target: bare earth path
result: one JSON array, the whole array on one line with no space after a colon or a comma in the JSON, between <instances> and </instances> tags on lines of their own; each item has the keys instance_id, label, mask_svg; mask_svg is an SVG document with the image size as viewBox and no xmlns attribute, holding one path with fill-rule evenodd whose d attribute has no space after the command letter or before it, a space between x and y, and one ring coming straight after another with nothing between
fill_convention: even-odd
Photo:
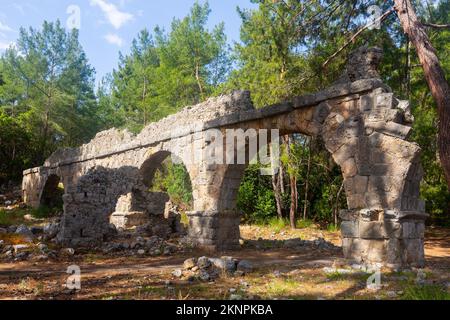
<instances>
[{"instance_id":1,"label":"bare earth path","mask_svg":"<svg viewBox=\"0 0 450 320\"><path fill-rule=\"evenodd\" d=\"M260 298L337 299L400 299L407 287L414 284L415 277L414 273L384 273L382 290L373 291L366 288L366 278L371 275L359 272L326 274L324 267L346 268L342 263L342 256L339 251L323 249L312 250L308 247L294 250L275 247L271 248L269 244L297 237L304 239L315 239L321 237L339 246L339 234L314 229L288 230L276 232L264 227L242 226L242 236L248 243L257 242L258 237L266 240L266 247L257 249L252 245L246 245L241 251L222 253L241 259L250 260L256 268L254 272L239 277L223 275L213 283L188 280L184 278L178 279L172 275L172 270L182 267L183 261L187 258L205 255L212 257L218 256L202 252L194 252L165 257L109 256L92 253L77 255L64 261L4 263L0 263L0 299L173 299L227 299L232 294L237 294L243 298L256 299ZM426 252L427 264L425 271L428 283L446 286L450 283L450 229L428 229L426 240ZM82 290L75 293L64 288L68 275L66 271L69 265L79 265L82 275Z\"/></svg>"}]
</instances>

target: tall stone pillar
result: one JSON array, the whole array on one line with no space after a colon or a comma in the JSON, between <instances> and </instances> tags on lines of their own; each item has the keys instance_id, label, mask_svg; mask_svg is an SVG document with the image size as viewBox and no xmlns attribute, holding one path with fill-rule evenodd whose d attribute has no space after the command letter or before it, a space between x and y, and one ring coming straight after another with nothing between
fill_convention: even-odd
<instances>
[{"instance_id":1,"label":"tall stone pillar","mask_svg":"<svg viewBox=\"0 0 450 320\"><path fill-rule=\"evenodd\" d=\"M355 101L358 111L352 114L344 114L332 105L322 107L329 109L329 114L324 123L322 133L327 147L342 170L347 198L348 210L341 211L342 224L341 228L345 258L366 263L383 263L392 267L411 266L422 266L424 262L424 222L426 215L424 209L424 202L419 199L419 188L423 173L419 160L420 149L417 144L407 141L411 128L412 117L409 112L409 107L407 101L398 101L388 88L379 88L358 97Z\"/></svg>"},{"instance_id":2,"label":"tall stone pillar","mask_svg":"<svg viewBox=\"0 0 450 320\"><path fill-rule=\"evenodd\" d=\"M189 223L189 227L188 234L192 242L196 245L209 250L233 250L239 248L240 231L239 227L241 216L236 207L236 200L242 175L245 169L245 165L225 165L216 164L212 165L205 165L194 168L189 168L193 187L194 211L188 213Z\"/></svg>"}]
</instances>

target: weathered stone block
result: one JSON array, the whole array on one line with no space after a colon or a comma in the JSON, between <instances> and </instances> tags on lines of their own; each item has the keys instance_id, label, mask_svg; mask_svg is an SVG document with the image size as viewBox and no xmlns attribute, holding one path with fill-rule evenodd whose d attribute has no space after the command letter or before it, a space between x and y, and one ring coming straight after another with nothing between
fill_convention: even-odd
<instances>
[{"instance_id":1,"label":"weathered stone block","mask_svg":"<svg viewBox=\"0 0 450 320\"><path fill-rule=\"evenodd\" d=\"M347 200L348 208L351 209L361 209L367 207L367 205L365 200L365 196L360 194L353 194L351 195L347 195Z\"/></svg>"},{"instance_id":2,"label":"weathered stone block","mask_svg":"<svg viewBox=\"0 0 450 320\"><path fill-rule=\"evenodd\" d=\"M344 177L352 177L356 175L358 173L356 163L354 158L349 158L343 163L342 163L341 167Z\"/></svg>"},{"instance_id":3,"label":"weathered stone block","mask_svg":"<svg viewBox=\"0 0 450 320\"><path fill-rule=\"evenodd\" d=\"M343 238L358 238L359 236L359 225L358 221L343 221L341 224L341 233Z\"/></svg>"},{"instance_id":4,"label":"weathered stone block","mask_svg":"<svg viewBox=\"0 0 450 320\"><path fill-rule=\"evenodd\" d=\"M371 111L374 107L374 103L373 98L371 95L362 95L360 99L360 111L363 112Z\"/></svg>"},{"instance_id":5,"label":"weathered stone block","mask_svg":"<svg viewBox=\"0 0 450 320\"><path fill-rule=\"evenodd\" d=\"M410 221L406 221L402 222L403 229L402 236L403 239L423 239L424 237L425 226L424 222Z\"/></svg>"},{"instance_id":6,"label":"weathered stone block","mask_svg":"<svg viewBox=\"0 0 450 320\"><path fill-rule=\"evenodd\" d=\"M384 223L382 222L374 222L360 221L359 224L359 234L362 239L384 239L388 237L384 228Z\"/></svg>"},{"instance_id":7,"label":"weathered stone block","mask_svg":"<svg viewBox=\"0 0 450 320\"><path fill-rule=\"evenodd\" d=\"M358 176L353 177L353 182L354 190L358 193L364 193L367 191L369 178L370 177L357 175Z\"/></svg>"},{"instance_id":8,"label":"weathered stone block","mask_svg":"<svg viewBox=\"0 0 450 320\"><path fill-rule=\"evenodd\" d=\"M125 213L116 212L111 215L110 219L110 223L114 225L116 228L120 228L127 229L147 224L150 220L148 214L141 212L123 212Z\"/></svg>"}]
</instances>

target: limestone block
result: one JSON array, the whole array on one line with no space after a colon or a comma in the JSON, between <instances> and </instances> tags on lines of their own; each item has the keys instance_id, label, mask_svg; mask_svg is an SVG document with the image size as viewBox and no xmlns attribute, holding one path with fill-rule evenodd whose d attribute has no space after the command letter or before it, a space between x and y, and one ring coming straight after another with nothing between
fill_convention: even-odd
<instances>
[{"instance_id":1,"label":"limestone block","mask_svg":"<svg viewBox=\"0 0 450 320\"><path fill-rule=\"evenodd\" d=\"M344 255L346 259L354 260L358 262L367 262L372 263L383 262L386 256L387 250L387 241L383 240L371 240L352 238L344 238L342 243L343 247Z\"/></svg>"},{"instance_id":2,"label":"limestone block","mask_svg":"<svg viewBox=\"0 0 450 320\"><path fill-rule=\"evenodd\" d=\"M114 225L116 228L120 228L127 229L147 224L150 220L148 214L141 212L114 212L110 217L110 223Z\"/></svg>"},{"instance_id":3,"label":"limestone block","mask_svg":"<svg viewBox=\"0 0 450 320\"><path fill-rule=\"evenodd\" d=\"M363 122L362 118L358 116L355 116L350 118L344 123L345 127L345 133L346 137L351 139L352 138L358 137L363 134L364 130L363 129Z\"/></svg>"},{"instance_id":4,"label":"limestone block","mask_svg":"<svg viewBox=\"0 0 450 320\"><path fill-rule=\"evenodd\" d=\"M381 208L386 207L387 203L386 198L384 194L373 194L367 193L364 198L368 208Z\"/></svg>"},{"instance_id":5,"label":"limestone block","mask_svg":"<svg viewBox=\"0 0 450 320\"><path fill-rule=\"evenodd\" d=\"M321 102L316 108L314 113L313 120L314 121L321 124L323 123L330 113L331 108L330 104L326 102Z\"/></svg>"},{"instance_id":6,"label":"limestone block","mask_svg":"<svg viewBox=\"0 0 450 320\"><path fill-rule=\"evenodd\" d=\"M397 123L403 124L405 122L404 119L404 114L402 110L398 109L392 109L386 111L385 120L389 122L391 121Z\"/></svg>"},{"instance_id":7,"label":"limestone block","mask_svg":"<svg viewBox=\"0 0 450 320\"><path fill-rule=\"evenodd\" d=\"M383 163L377 163L371 165L371 171L372 175L377 176L386 176L390 174L392 170L392 169L391 165Z\"/></svg>"},{"instance_id":8,"label":"limestone block","mask_svg":"<svg viewBox=\"0 0 450 320\"><path fill-rule=\"evenodd\" d=\"M356 153L357 139L346 139L340 148L339 148L332 154L334 161L338 164L342 164L350 158L354 157Z\"/></svg>"},{"instance_id":9,"label":"limestone block","mask_svg":"<svg viewBox=\"0 0 450 320\"><path fill-rule=\"evenodd\" d=\"M370 176L368 179L368 190L370 193L387 192L391 191L392 189L393 177L389 176Z\"/></svg>"},{"instance_id":10,"label":"limestone block","mask_svg":"<svg viewBox=\"0 0 450 320\"><path fill-rule=\"evenodd\" d=\"M345 162L341 164L341 169L343 173L344 177L351 177L355 176L358 172L355 160L354 158L350 158L345 161Z\"/></svg>"},{"instance_id":11,"label":"limestone block","mask_svg":"<svg viewBox=\"0 0 450 320\"><path fill-rule=\"evenodd\" d=\"M416 221L404 221L406 222L402 222L403 229L402 238L405 239L423 239L424 237L425 225L423 221L418 222Z\"/></svg>"},{"instance_id":12,"label":"limestone block","mask_svg":"<svg viewBox=\"0 0 450 320\"><path fill-rule=\"evenodd\" d=\"M343 221L355 221L359 219L359 211L357 210L340 210L339 215L340 219Z\"/></svg>"},{"instance_id":13,"label":"limestone block","mask_svg":"<svg viewBox=\"0 0 450 320\"><path fill-rule=\"evenodd\" d=\"M423 239L402 239L404 249L403 251L403 264L412 266L423 267L425 263L424 250L424 243Z\"/></svg>"},{"instance_id":14,"label":"limestone block","mask_svg":"<svg viewBox=\"0 0 450 320\"><path fill-rule=\"evenodd\" d=\"M380 263L384 262L386 257L387 251L387 241L383 240L361 240L362 242L362 247L364 248L363 252L363 256L368 262L373 263Z\"/></svg>"},{"instance_id":15,"label":"limestone block","mask_svg":"<svg viewBox=\"0 0 450 320\"><path fill-rule=\"evenodd\" d=\"M359 236L359 222L357 221L343 221L341 224L341 233L343 238L358 238Z\"/></svg>"},{"instance_id":16,"label":"limestone block","mask_svg":"<svg viewBox=\"0 0 450 320\"><path fill-rule=\"evenodd\" d=\"M384 228L384 223L382 222L376 222L374 221L370 222L364 221L360 221L359 224L359 234L362 239L383 239L387 238L387 234Z\"/></svg>"},{"instance_id":17,"label":"limestone block","mask_svg":"<svg viewBox=\"0 0 450 320\"><path fill-rule=\"evenodd\" d=\"M375 95L375 106L378 108L392 108L397 106L398 104L398 100L393 96L395 95L391 92L387 92L389 93L380 93Z\"/></svg>"},{"instance_id":18,"label":"limestone block","mask_svg":"<svg viewBox=\"0 0 450 320\"><path fill-rule=\"evenodd\" d=\"M404 115L404 119L406 123L411 124L414 122L414 117L411 112L411 109L409 101L405 100L400 100L398 106L399 109L403 111Z\"/></svg>"},{"instance_id":19,"label":"limestone block","mask_svg":"<svg viewBox=\"0 0 450 320\"><path fill-rule=\"evenodd\" d=\"M374 107L374 101L372 96L370 95L364 95L360 97L360 111L363 112L367 112L371 111Z\"/></svg>"},{"instance_id":20,"label":"limestone block","mask_svg":"<svg viewBox=\"0 0 450 320\"><path fill-rule=\"evenodd\" d=\"M352 178L345 179L347 183L347 180L349 184L348 188L349 192L354 193L363 194L367 191L369 178L370 177L357 175ZM346 188L346 193L347 191L347 186Z\"/></svg>"},{"instance_id":21,"label":"limestone block","mask_svg":"<svg viewBox=\"0 0 450 320\"><path fill-rule=\"evenodd\" d=\"M403 224L393 221L386 220L382 221L364 221L360 220L359 223L360 237L363 239L380 239L401 238L402 235Z\"/></svg>"},{"instance_id":22,"label":"limestone block","mask_svg":"<svg viewBox=\"0 0 450 320\"><path fill-rule=\"evenodd\" d=\"M354 195L349 195L347 196L347 200L348 208L351 209L359 209L367 207L365 196L360 194L352 194Z\"/></svg>"}]
</instances>

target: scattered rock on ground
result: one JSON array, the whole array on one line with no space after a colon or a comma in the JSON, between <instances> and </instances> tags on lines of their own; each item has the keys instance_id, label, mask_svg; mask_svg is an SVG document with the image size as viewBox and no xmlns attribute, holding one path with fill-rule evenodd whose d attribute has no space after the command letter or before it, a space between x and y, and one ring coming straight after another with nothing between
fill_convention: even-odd
<instances>
[{"instance_id":1,"label":"scattered rock on ground","mask_svg":"<svg viewBox=\"0 0 450 320\"><path fill-rule=\"evenodd\" d=\"M197 262L197 266L201 269L205 269L210 267L211 266L211 262L210 259L204 256L203 256L199 258Z\"/></svg>"},{"instance_id":2,"label":"scattered rock on ground","mask_svg":"<svg viewBox=\"0 0 450 320\"><path fill-rule=\"evenodd\" d=\"M24 225L20 225L15 231L15 233L20 235L27 239L27 240L31 240L34 239L34 236L30 229L26 226Z\"/></svg>"},{"instance_id":3,"label":"scattered rock on ground","mask_svg":"<svg viewBox=\"0 0 450 320\"><path fill-rule=\"evenodd\" d=\"M183 271L180 269L175 269L172 273L173 276L177 278L181 278L183 274Z\"/></svg>"},{"instance_id":4,"label":"scattered rock on ground","mask_svg":"<svg viewBox=\"0 0 450 320\"><path fill-rule=\"evenodd\" d=\"M48 224L43 227L43 231L47 240L50 240L56 237L59 231L59 223L55 222L53 222Z\"/></svg>"},{"instance_id":5,"label":"scattered rock on ground","mask_svg":"<svg viewBox=\"0 0 450 320\"><path fill-rule=\"evenodd\" d=\"M194 258L188 258L190 259L186 259L183 264L183 268L186 270L189 270L195 267L197 263L197 260Z\"/></svg>"},{"instance_id":6,"label":"scattered rock on ground","mask_svg":"<svg viewBox=\"0 0 450 320\"><path fill-rule=\"evenodd\" d=\"M247 260L241 260L237 265L237 270L246 273L251 272L253 270L253 266L251 262Z\"/></svg>"},{"instance_id":7,"label":"scattered rock on ground","mask_svg":"<svg viewBox=\"0 0 450 320\"><path fill-rule=\"evenodd\" d=\"M63 248L65 249L61 249L61 252L63 255L72 256L75 254L75 250L72 248Z\"/></svg>"},{"instance_id":8,"label":"scattered rock on ground","mask_svg":"<svg viewBox=\"0 0 450 320\"><path fill-rule=\"evenodd\" d=\"M211 280L211 275L205 270L201 270L199 276L199 278L203 281L207 281Z\"/></svg>"},{"instance_id":9,"label":"scattered rock on ground","mask_svg":"<svg viewBox=\"0 0 450 320\"><path fill-rule=\"evenodd\" d=\"M29 246L24 244L20 244L18 245L14 245L13 247L14 251L16 254L20 252L24 252L22 251L30 249L29 248Z\"/></svg>"}]
</instances>

